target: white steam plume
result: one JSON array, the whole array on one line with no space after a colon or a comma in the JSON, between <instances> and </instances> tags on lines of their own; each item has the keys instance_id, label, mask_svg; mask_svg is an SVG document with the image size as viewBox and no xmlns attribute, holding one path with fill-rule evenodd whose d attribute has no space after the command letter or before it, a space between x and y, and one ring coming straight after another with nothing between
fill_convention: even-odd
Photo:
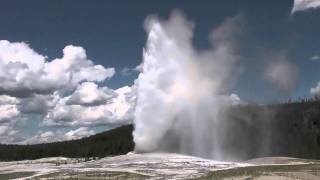
<instances>
[{"instance_id":1,"label":"white steam plume","mask_svg":"<svg viewBox=\"0 0 320 180\"><path fill-rule=\"evenodd\" d=\"M137 102L134 121L135 127L134 133L135 149L138 152L163 151L171 151L212 158L221 159L223 155L222 151L219 147L219 123L224 120L219 118L219 111L225 107L232 105L232 98L226 95L228 87L232 84L233 77L235 77L237 57L236 52L236 36L240 35L244 17L240 15L228 19L211 33L212 48L204 51L198 51L193 47L192 42L194 24L190 22L179 12L175 11L171 15L168 21L162 21L153 16L146 19L145 26L148 36L143 56L142 71L139 76L137 82Z\"/></svg>"},{"instance_id":2,"label":"white steam plume","mask_svg":"<svg viewBox=\"0 0 320 180\"><path fill-rule=\"evenodd\" d=\"M293 63L289 61L287 55L283 53L279 53L272 56L273 60L269 62L268 63L265 70L265 74L264 75L266 79L274 85L280 90L284 92L290 92L296 87L299 77L299 67Z\"/></svg>"}]
</instances>

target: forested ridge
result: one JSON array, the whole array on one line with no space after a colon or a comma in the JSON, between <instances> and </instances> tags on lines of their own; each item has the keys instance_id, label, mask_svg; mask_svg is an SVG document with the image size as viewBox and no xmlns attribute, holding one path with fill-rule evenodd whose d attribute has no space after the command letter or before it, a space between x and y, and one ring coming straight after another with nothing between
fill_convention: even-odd
<instances>
[{"instance_id":1,"label":"forested ridge","mask_svg":"<svg viewBox=\"0 0 320 180\"><path fill-rule=\"evenodd\" d=\"M134 146L132 135L133 127L132 125L128 125L120 127L88 137L76 140L67 141L41 144L29 145L0 145L0 161L11 161L20 160L35 159L47 157L58 157L58 156L75 158L98 157L102 157L114 155L124 154L133 150Z\"/></svg>"},{"instance_id":2,"label":"forested ridge","mask_svg":"<svg viewBox=\"0 0 320 180\"><path fill-rule=\"evenodd\" d=\"M248 105L236 106L226 111L228 112L224 121L227 133L224 134L227 143L223 144L225 151L229 151L230 154L235 153L243 154L241 159L247 159L270 156L283 156L310 159L320 159L320 102L317 98L316 100L302 100L298 102L289 102L280 104L264 105Z\"/></svg>"}]
</instances>

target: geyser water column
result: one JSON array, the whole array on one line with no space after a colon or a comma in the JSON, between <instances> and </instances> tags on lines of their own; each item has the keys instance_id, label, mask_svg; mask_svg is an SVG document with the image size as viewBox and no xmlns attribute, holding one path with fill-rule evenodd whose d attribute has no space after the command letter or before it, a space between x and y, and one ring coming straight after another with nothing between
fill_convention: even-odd
<instances>
[{"instance_id":1,"label":"geyser water column","mask_svg":"<svg viewBox=\"0 0 320 180\"><path fill-rule=\"evenodd\" d=\"M175 11L171 15L168 21L162 21L153 16L147 18L145 24L145 28L148 34L146 46L143 52L143 56L142 69L137 81L137 101L134 120L135 128L133 133L135 145L135 151L140 152L163 151L169 151L219 159L223 156L223 152L219 147L219 122L224 120L218 117L219 111L223 108L232 104L232 98L226 95L227 89L231 83L234 75L237 57L235 54L235 39L234 35L238 33L241 26L242 16L237 16L228 20L211 33L212 48L204 51L198 51L193 47L192 42L194 24L186 20L182 13Z\"/></svg>"}]
</instances>

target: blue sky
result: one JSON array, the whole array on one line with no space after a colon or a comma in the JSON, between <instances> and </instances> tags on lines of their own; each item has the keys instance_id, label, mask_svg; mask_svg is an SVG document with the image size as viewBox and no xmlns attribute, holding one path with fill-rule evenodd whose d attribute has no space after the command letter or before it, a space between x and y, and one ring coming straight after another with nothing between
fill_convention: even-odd
<instances>
[{"instance_id":1,"label":"blue sky","mask_svg":"<svg viewBox=\"0 0 320 180\"><path fill-rule=\"evenodd\" d=\"M262 103L279 102L300 97L311 97L310 91L320 80L320 60L311 57L320 56L320 40L319 36L320 28L319 22L320 16L320 9L314 8L301 10L292 14L293 0L267 0L263 1L249 0L241 0L193 1L189 0L183 1L149 1L145 0L135 1L124 0L108 1L92 0L88 1L80 0L31 0L27 1L9 0L2 0L0 4L0 40L6 40L11 43L18 42L24 42L37 53L47 57L48 62L63 56L62 49L68 45L81 46L86 52L87 57L95 64L99 64L106 68L114 68L115 75L105 75L105 80L96 83L100 86L105 86L114 90L126 86L131 86L139 73L133 69L142 62L142 50L145 44L147 35L143 27L143 23L148 15L155 14L166 20L174 9L178 9L184 12L188 18L195 23L193 43L196 49L202 50L211 46L208 37L210 32L224 22L226 18L242 14L245 19L245 26L240 43L240 52L241 60L240 65L244 67L242 72L229 92L238 94L242 100ZM64 124L45 126L40 125L44 118L44 114L31 113L24 117L23 123L18 119L14 126L4 120L2 136L0 131L0 142L13 142L8 139L10 132L16 131L18 139L25 134L34 138L44 132L60 133L61 139L66 138L65 133L81 129L85 135L105 130L118 124L116 123L96 123L99 125L87 125L83 124L71 126ZM284 87L281 80L282 76L278 78L276 72L272 71L266 76L266 67L274 67L268 64L279 59L283 59L286 70L295 72L282 81L293 81ZM124 68L129 68L129 73L121 73ZM80 136L76 132L73 136ZM104 93L108 90L100 90Z\"/></svg>"},{"instance_id":2,"label":"blue sky","mask_svg":"<svg viewBox=\"0 0 320 180\"><path fill-rule=\"evenodd\" d=\"M62 55L61 49L65 46L71 44L81 46L85 48L90 59L108 67L115 67L118 73L124 67L132 68L140 64L142 57L142 51L146 38L146 34L143 28L144 19L151 14L157 14L165 19L173 9L181 9L188 17L196 22L194 43L197 48L206 48L208 44L208 33L225 19L238 13L245 14L248 25L248 34L244 44L250 57L254 56L253 49L270 49L287 51L292 62L298 63L302 70L298 88L293 92L292 97L309 96L309 88L318 81L319 72L315 63L309 61L310 57L319 53L319 41L316 37L320 27L318 22L319 18L319 11L312 11L305 13L298 13L293 16L289 14L293 5L293 0L273 1L256 1L252 0L234 1L203 1L195 3L191 1L170 1L160 2L140 1L136 3L129 1L94 1L90 2L84 1L28 1L24 2L14 0L10 1L1 1L0 20L3 28L0 29L0 38L12 41L23 41L29 43L34 50L49 57L58 57ZM132 82L138 74L134 73L130 76L122 76L119 73L108 82L109 87L117 88ZM257 91L248 93L248 86L245 81L239 85L241 91L248 100L264 100L259 97L261 93L256 95Z\"/></svg>"}]
</instances>

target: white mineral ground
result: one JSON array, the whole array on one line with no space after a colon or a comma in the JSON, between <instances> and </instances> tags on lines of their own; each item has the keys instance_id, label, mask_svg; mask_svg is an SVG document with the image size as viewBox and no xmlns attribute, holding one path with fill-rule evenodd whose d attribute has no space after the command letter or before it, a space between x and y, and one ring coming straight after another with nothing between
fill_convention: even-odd
<instances>
[{"instance_id":1,"label":"white mineral ground","mask_svg":"<svg viewBox=\"0 0 320 180\"><path fill-rule=\"evenodd\" d=\"M24 172L32 172L36 173L26 177L20 177L20 179L26 179L35 178L44 175L48 175L56 173L66 174L71 171L74 174L80 173L101 172L107 173L110 172L131 173L144 176L148 179L157 179L161 178L172 179L181 179L198 178L207 174L212 171L242 167L268 165L286 165L307 164L307 161L300 159L280 157L265 158L261 158L243 162L224 162L211 160L195 157L178 154L160 153L151 153L141 154L130 153L123 155L103 158L98 160L94 160L85 162L77 162L80 160L60 157L52 158L46 158L35 160L30 160L10 162L0 162L0 176L6 174Z\"/></svg>"}]
</instances>

